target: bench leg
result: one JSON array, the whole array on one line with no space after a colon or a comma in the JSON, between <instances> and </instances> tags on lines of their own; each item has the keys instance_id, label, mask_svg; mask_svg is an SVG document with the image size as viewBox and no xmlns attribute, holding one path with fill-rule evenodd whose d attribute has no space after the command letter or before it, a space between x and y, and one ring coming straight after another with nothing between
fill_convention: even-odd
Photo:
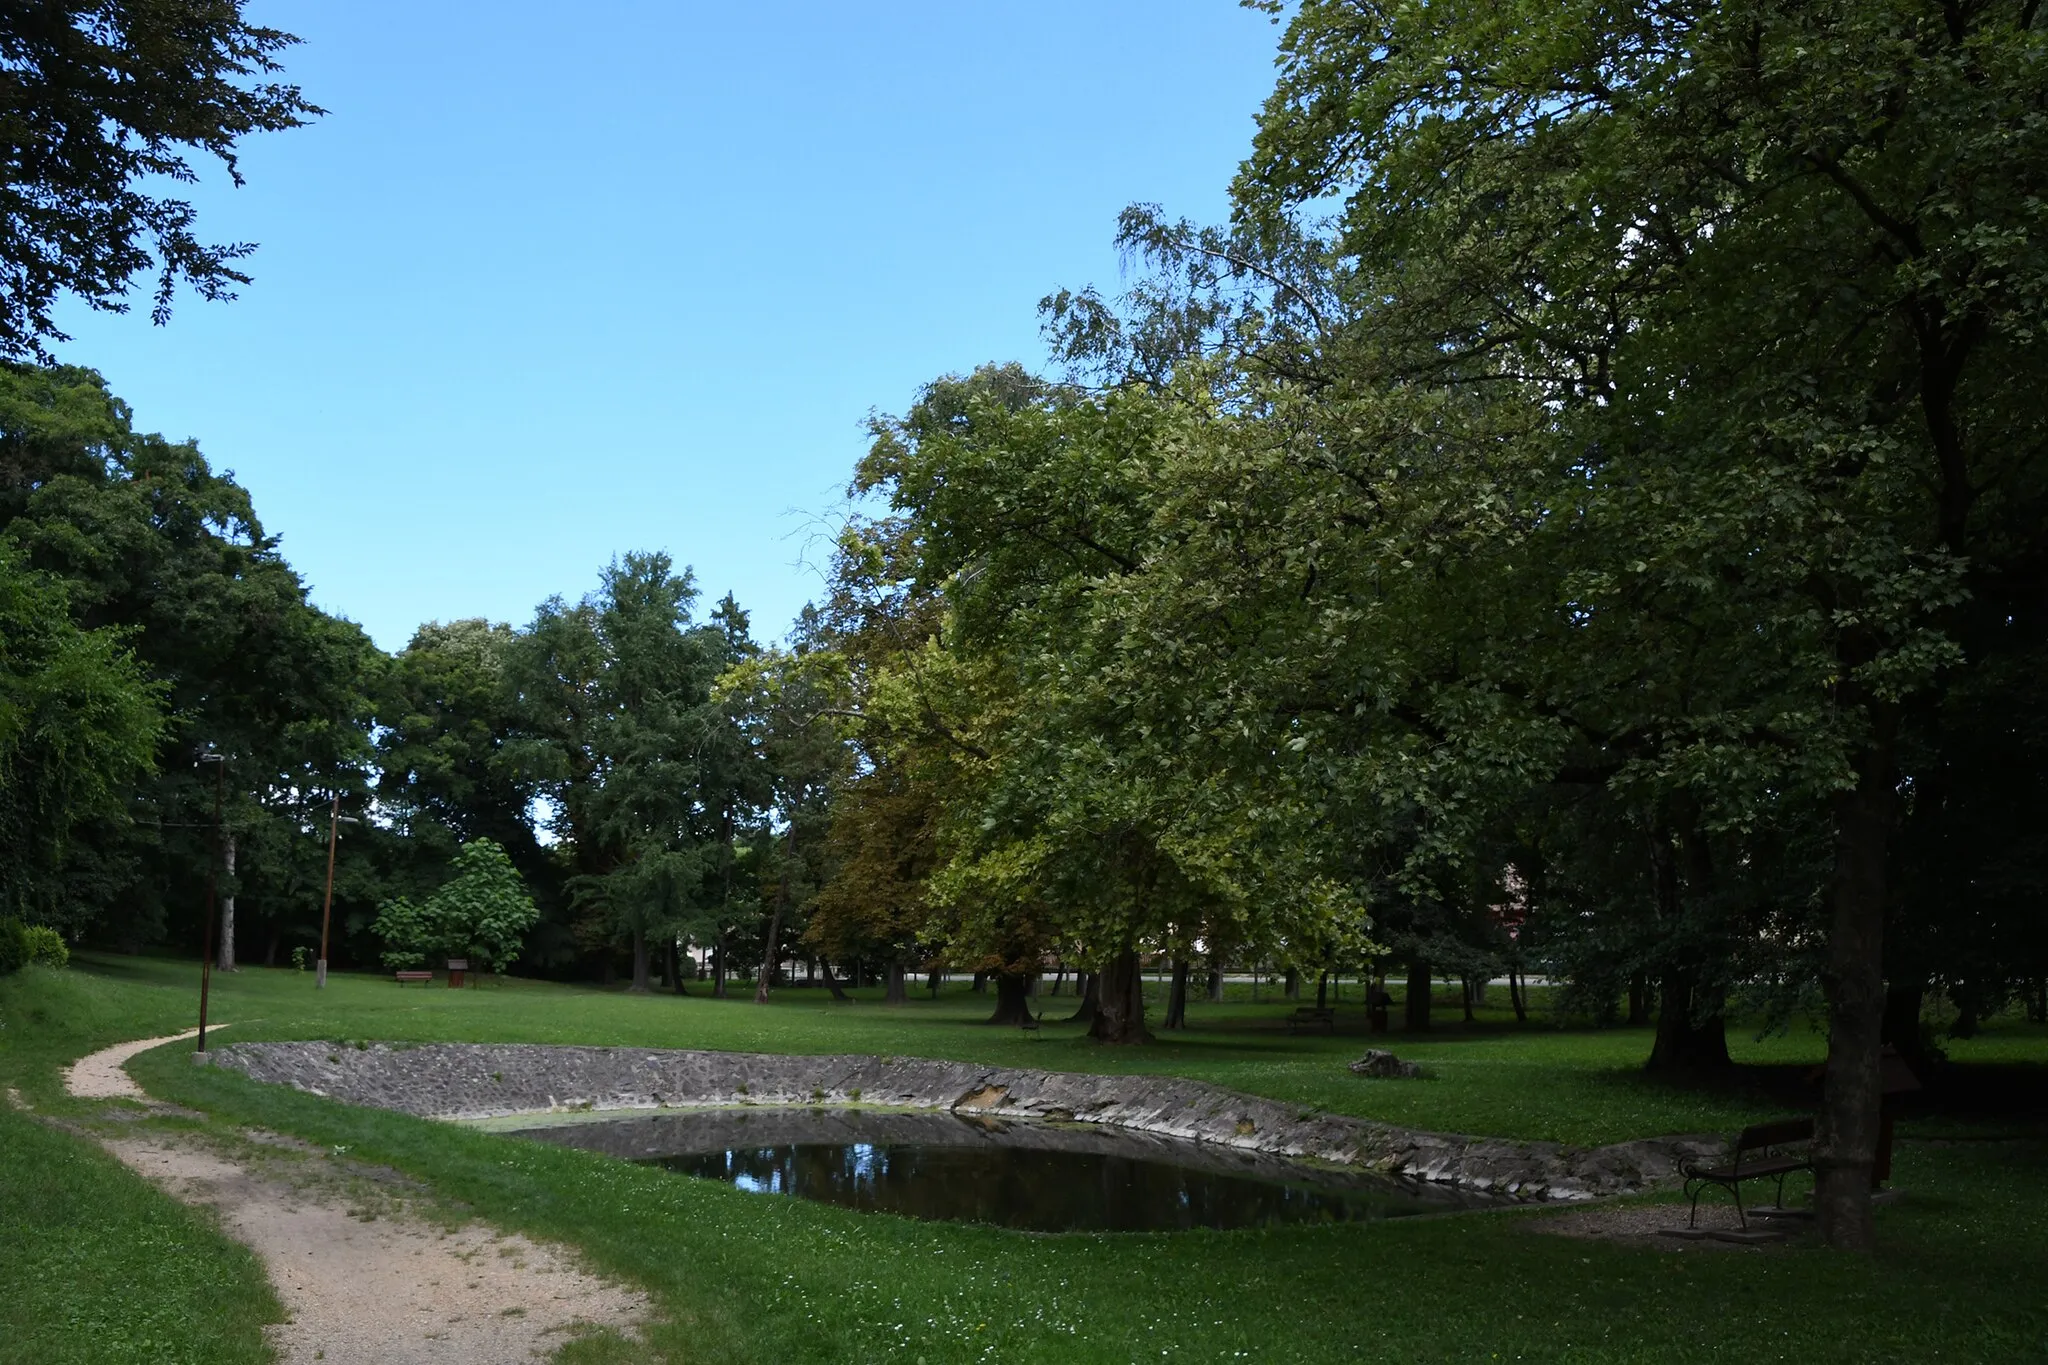
<instances>
[{"instance_id":1,"label":"bench leg","mask_svg":"<svg viewBox=\"0 0 2048 1365\"><path fill-rule=\"evenodd\" d=\"M1741 1193L1740 1181L1735 1181L1731 1187L1738 1216L1738 1223L1740 1228L1746 1231L1746 1214L1744 1210Z\"/></svg>"}]
</instances>

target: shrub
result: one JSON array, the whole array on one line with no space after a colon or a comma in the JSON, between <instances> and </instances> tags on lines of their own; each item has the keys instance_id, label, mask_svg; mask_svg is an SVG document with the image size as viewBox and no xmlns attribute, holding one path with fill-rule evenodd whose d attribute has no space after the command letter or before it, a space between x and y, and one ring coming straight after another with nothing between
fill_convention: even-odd
<instances>
[{"instance_id":1,"label":"shrub","mask_svg":"<svg viewBox=\"0 0 2048 1365\"><path fill-rule=\"evenodd\" d=\"M60 934L54 929L44 926L27 926L23 932L27 960L52 968L62 968L68 966L69 956L68 948Z\"/></svg>"},{"instance_id":2,"label":"shrub","mask_svg":"<svg viewBox=\"0 0 2048 1365\"><path fill-rule=\"evenodd\" d=\"M452 863L455 875L422 904L400 897L384 903L371 931L384 941L383 963L392 970L416 969L443 958L466 957L474 970L502 972L518 958L523 936L537 919L537 911L518 874L499 845L485 838L464 845Z\"/></svg>"},{"instance_id":3,"label":"shrub","mask_svg":"<svg viewBox=\"0 0 2048 1365\"><path fill-rule=\"evenodd\" d=\"M0 976L15 972L29 960L30 952L26 929L18 919L0 918Z\"/></svg>"}]
</instances>

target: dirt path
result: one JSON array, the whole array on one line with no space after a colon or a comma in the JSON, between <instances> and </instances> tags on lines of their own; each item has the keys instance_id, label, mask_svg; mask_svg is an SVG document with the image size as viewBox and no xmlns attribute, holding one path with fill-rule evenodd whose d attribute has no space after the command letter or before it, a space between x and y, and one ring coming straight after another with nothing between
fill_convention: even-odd
<instances>
[{"instance_id":1,"label":"dirt path","mask_svg":"<svg viewBox=\"0 0 2048 1365\"><path fill-rule=\"evenodd\" d=\"M85 1056L64 1071L62 1077L67 1092L78 1098L98 1099L115 1098L146 1100L146 1094L125 1071L125 1063L143 1051L194 1037L199 1032L196 1028L173 1035L133 1041L105 1049ZM228 1025L214 1025L210 1031L216 1031Z\"/></svg>"},{"instance_id":2,"label":"dirt path","mask_svg":"<svg viewBox=\"0 0 2048 1365\"><path fill-rule=\"evenodd\" d=\"M405 1210L404 1179L346 1164L294 1140L252 1132L250 1153L232 1157L197 1136L155 1131L106 1139L104 1144L119 1159L185 1202L214 1207L226 1232L258 1253L290 1318L266 1332L286 1365L399 1365L456 1360L486 1365L546 1359L574 1334L601 1327L631 1335L650 1310L644 1295L586 1273L568 1252L473 1222L451 1230ZM120 1045L85 1058L64 1073L68 1090L83 1098L145 1098L120 1065L138 1052L176 1039L153 1039Z\"/></svg>"}]
</instances>

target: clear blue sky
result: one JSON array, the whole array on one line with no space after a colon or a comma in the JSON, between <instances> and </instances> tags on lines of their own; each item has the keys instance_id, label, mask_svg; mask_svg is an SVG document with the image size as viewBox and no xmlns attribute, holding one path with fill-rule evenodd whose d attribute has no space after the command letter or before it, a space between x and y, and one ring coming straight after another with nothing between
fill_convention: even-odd
<instances>
[{"instance_id":1,"label":"clear blue sky","mask_svg":"<svg viewBox=\"0 0 2048 1365\"><path fill-rule=\"evenodd\" d=\"M819 586L814 530L836 507L869 411L902 411L925 380L992 360L1042 361L1035 302L1056 286L1120 285L1113 218L1130 201L1160 202L1171 215L1215 221L1272 75L1277 30L1230 0L1083 0L872 4L349 0L349 4L257 4L253 16L301 35L287 71L329 115L315 126L247 143L244 190L208 184L196 196L209 240L257 240L253 285L232 305L183 298L168 328L150 326L146 295L126 317L66 311L63 359L100 368L146 429L197 439L216 466L234 469L322 607L363 623L384 648L400 648L420 621L481 615L522 624L546 595L581 596L615 552L661 548L695 568L707 602L734 590L763 637L778 637Z\"/></svg>"}]
</instances>

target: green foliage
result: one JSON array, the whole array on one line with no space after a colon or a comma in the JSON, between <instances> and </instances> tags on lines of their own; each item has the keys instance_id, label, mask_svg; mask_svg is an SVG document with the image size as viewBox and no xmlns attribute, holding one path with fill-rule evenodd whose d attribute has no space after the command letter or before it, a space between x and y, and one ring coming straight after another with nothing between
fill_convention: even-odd
<instances>
[{"instance_id":1,"label":"green foliage","mask_svg":"<svg viewBox=\"0 0 2048 1365\"><path fill-rule=\"evenodd\" d=\"M0 975L5 975L19 970L32 959L33 951L26 926L18 919L0 916Z\"/></svg>"},{"instance_id":2,"label":"green foliage","mask_svg":"<svg viewBox=\"0 0 2048 1365\"><path fill-rule=\"evenodd\" d=\"M385 945L380 958L385 966L394 970L418 970L430 960L444 958L451 953L453 936L439 919L405 896L385 901L370 929Z\"/></svg>"},{"instance_id":3,"label":"green foliage","mask_svg":"<svg viewBox=\"0 0 2048 1365\"><path fill-rule=\"evenodd\" d=\"M336 791L359 794L368 747L368 692L380 659L359 628L311 608L303 584L261 529L247 492L210 468L196 446L134 431L128 411L90 370L9 365L0 375L0 553L13 565L1 575L19 585L17 569L62 587L64 607L89 644L145 681L165 715L144 744L154 750L156 774L134 770L108 788L101 818L77 825L60 849L50 845L35 878L5 878L7 890L39 883L44 904L36 918L72 929L96 920L100 933L143 942L165 930L168 916L190 917L211 859L215 773L194 768L194 756L208 749L228 756L225 825L240 845L242 923L302 916L324 872L324 850L302 834ZM110 693L67 728L79 758L89 756L98 733L124 720ZM9 782L6 796L33 789Z\"/></svg>"},{"instance_id":4,"label":"green foliage","mask_svg":"<svg viewBox=\"0 0 2048 1365\"><path fill-rule=\"evenodd\" d=\"M24 927L23 937L27 961L54 969L66 968L70 959L69 949L61 935L54 929L39 924Z\"/></svg>"},{"instance_id":5,"label":"green foliage","mask_svg":"<svg viewBox=\"0 0 2048 1365\"><path fill-rule=\"evenodd\" d=\"M467 843L454 858L451 879L420 904L401 896L385 903L371 929L385 944L383 963L396 971L428 967L449 958L467 958L473 970L503 973L520 955L524 937L539 917L533 901L502 848L486 838Z\"/></svg>"},{"instance_id":6,"label":"green foliage","mask_svg":"<svg viewBox=\"0 0 2048 1365\"><path fill-rule=\"evenodd\" d=\"M273 80L277 54L296 41L290 34L245 22L243 0L180 0L142 7L62 0L8 17L0 28L14 74L7 99L5 158L15 170L0 190L0 220L6 223L4 266L11 284L0 312L0 354L41 353L43 341L67 339L50 316L60 295L71 292L98 310L122 310L135 275L154 275L153 318L164 322L181 281L209 299L229 299L248 278L234 263L254 249L248 244L210 245L193 236L194 209L162 190L197 178L189 154L210 154L241 184L235 144L252 132L298 127L320 112L293 87Z\"/></svg>"},{"instance_id":7,"label":"green foliage","mask_svg":"<svg viewBox=\"0 0 2048 1365\"><path fill-rule=\"evenodd\" d=\"M119 815L127 791L150 771L162 723L158 706L161 689L147 681L118 630L80 630L69 616L69 596L55 577L23 568L19 552L0 539L0 870L0 911L50 913L62 903L63 873L80 828Z\"/></svg>"}]
</instances>

